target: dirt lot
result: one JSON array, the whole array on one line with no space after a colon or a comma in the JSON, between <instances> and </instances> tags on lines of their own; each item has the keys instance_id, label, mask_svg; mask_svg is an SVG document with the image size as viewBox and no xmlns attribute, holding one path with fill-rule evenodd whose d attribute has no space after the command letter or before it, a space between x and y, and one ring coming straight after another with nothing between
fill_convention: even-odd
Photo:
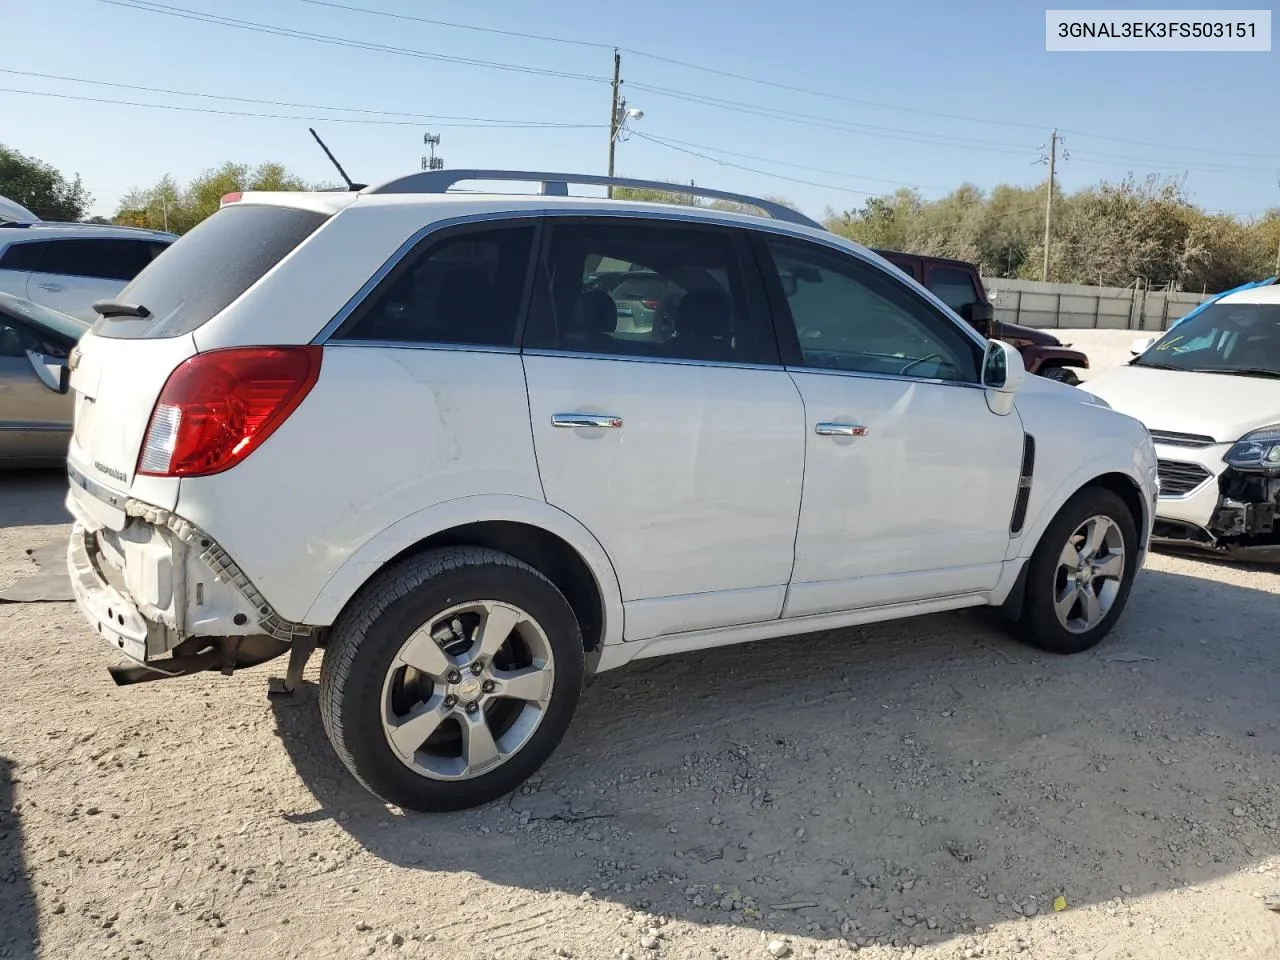
<instances>
[{"instance_id":1,"label":"dirt lot","mask_svg":"<svg viewBox=\"0 0 1280 960\"><path fill-rule=\"evenodd\" d=\"M1276 630L1280 576L1159 555L1150 562L1114 635L1094 652L1070 659L1043 655L1010 642L985 615L967 613L650 661L604 676L588 691L570 736L531 790L478 812L431 818L388 810L352 783L329 752L310 685L293 704L266 700L265 683L273 668L116 689L103 669L113 658L67 603L0 605L0 887L0 957L270 958L750 958L861 955L869 957L1190 958L1280 957L1280 917L1263 904L1280 886ZM0 480L0 583L30 571L23 550L65 535L59 476ZM1132 336L1074 336L1100 359Z\"/></svg>"}]
</instances>

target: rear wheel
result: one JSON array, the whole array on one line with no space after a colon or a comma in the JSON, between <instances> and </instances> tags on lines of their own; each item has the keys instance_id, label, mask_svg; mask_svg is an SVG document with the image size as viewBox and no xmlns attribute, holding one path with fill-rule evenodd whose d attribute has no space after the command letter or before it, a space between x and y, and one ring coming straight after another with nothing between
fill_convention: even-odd
<instances>
[{"instance_id":1,"label":"rear wheel","mask_svg":"<svg viewBox=\"0 0 1280 960\"><path fill-rule=\"evenodd\" d=\"M1081 382L1080 378L1074 371L1069 368L1060 366L1054 366L1041 371L1040 375L1047 379L1054 380L1072 386L1078 386Z\"/></svg>"},{"instance_id":2,"label":"rear wheel","mask_svg":"<svg viewBox=\"0 0 1280 960\"><path fill-rule=\"evenodd\" d=\"M569 725L582 688L584 651L576 617L558 589L535 569L495 550L456 546L415 556L383 572L357 595L335 625L321 670L320 699L324 727L343 764L366 788L388 802L419 811L455 810L484 804L514 790L550 756Z\"/></svg>"},{"instance_id":3,"label":"rear wheel","mask_svg":"<svg viewBox=\"0 0 1280 960\"><path fill-rule=\"evenodd\" d=\"M1047 651L1066 654L1081 652L1095 646L1109 632L1125 607L1136 570L1138 544L1135 519L1122 499L1104 488L1088 488L1071 499L1049 526L1029 562L1022 615L1013 628L1023 641Z\"/></svg>"}]
</instances>

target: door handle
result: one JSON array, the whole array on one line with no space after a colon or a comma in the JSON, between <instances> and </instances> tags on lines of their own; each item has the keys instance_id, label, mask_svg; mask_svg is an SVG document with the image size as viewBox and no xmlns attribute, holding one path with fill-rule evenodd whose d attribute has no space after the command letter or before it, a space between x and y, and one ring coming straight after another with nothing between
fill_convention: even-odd
<instances>
[{"instance_id":1,"label":"door handle","mask_svg":"<svg viewBox=\"0 0 1280 960\"><path fill-rule=\"evenodd\" d=\"M815 431L818 435L829 436L862 437L868 434L868 428L857 424L837 422L817 422L815 426Z\"/></svg>"},{"instance_id":2,"label":"door handle","mask_svg":"<svg viewBox=\"0 0 1280 960\"><path fill-rule=\"evenodd\" d=\"M564 428L600 428L617 429L622 427L623 423L621 418L609 415L577 413L561 413L552 415L551 419L553 427Z\"/></svg>"},{"instance_id":3,"label":"door handle","mask_svg":"<svg viewBox=\"0 0 1280 960\"><path fill-rule=\"evenodd\" d=\"M56 283L46 282L38 283L39 288L48 292L60 292L65 289L64 285Z\"/></svg>"}]
</instances>

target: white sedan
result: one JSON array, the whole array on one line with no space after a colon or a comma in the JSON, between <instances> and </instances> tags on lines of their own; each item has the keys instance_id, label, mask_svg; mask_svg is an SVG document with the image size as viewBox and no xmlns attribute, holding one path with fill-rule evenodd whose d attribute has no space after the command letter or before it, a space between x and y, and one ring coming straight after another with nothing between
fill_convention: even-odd
<instances>
[{"instance_id":1,"label":"white sedan","mask_svg":"<svg viewBox=\"0 0 1280 960\"><path fill-rule=\"evenodd\" d=\"M1134 342L1135 358L1126 365L1099 374L1090 380L1087 389L1114 407L1141 420L1151 432L1159 459L1160 492L1154 540L1208 549L1242 559L1280 559L1280 377L1280 286L1272 285L1245 290L1222 298L1154 340Z\"/></svg>"}]
</instances>

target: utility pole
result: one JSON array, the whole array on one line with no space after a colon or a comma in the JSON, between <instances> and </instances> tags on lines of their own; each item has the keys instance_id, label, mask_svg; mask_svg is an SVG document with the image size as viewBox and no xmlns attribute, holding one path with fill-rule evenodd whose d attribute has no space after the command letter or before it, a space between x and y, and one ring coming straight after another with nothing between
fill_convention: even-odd
<instances>
[{"instance_id":1,"label":"utility pole","mask_svg":"<svg viewBox=\"0 0 1280 960\"><path fill-rule=\"evenodd\" d=\"M1048 157L1049 177L1046 204L1044 246L1042 279L1047 283L1050 273L1050 250L1052 223L1053 199L1055 180L1055 165L1057 149L1057 136L1056 129L1052 132Z\"/></svg>"},{"instance_id":2,"label":"utility pole","mask_svg":"<svg viewBox=\"0 0 1280 960\"><path fill-rule=\"evenodd\" d=\"M620 88L620 65L621 61L619 49L615 48L614 57L613 77L611 86L612 92L609 131L608 166L607 175L612 178L614 174L616 144L622 120L621 113ZM607 189L608 198L613 198L613 188L611 184Z\"/></svg>"}]
</instances>

